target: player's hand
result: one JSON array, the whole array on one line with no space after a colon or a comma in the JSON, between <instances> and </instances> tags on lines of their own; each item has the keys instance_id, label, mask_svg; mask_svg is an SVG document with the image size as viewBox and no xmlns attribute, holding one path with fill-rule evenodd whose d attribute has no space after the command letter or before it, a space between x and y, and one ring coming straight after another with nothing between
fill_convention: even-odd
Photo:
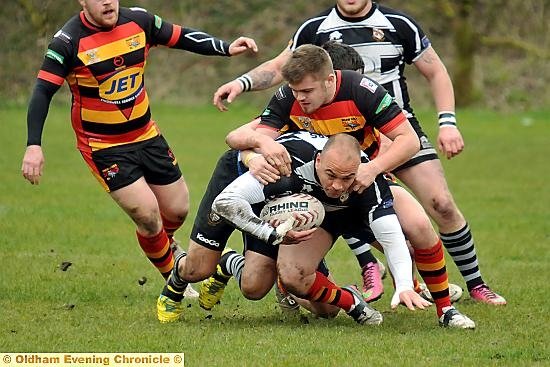
<instances>
[{"instance_id":1,"label":"player's hand","mask_svg":"<svg viewBox=\"0 0 550 367\"><path fill-rule=\"evenodd\" d=\"M378 168L371 162L366 163L361 163L358 169L356 177L354 182L352 185L352 190L357 192L360 194L373 183L375 179L378 174Z\"/></svg>"},{"instance_id":2,"label":"player's hand","mask_svg":"<svg viewBox=\"0 0 550 367\"><path fill-rule=\"evenodd\" d=\"M224 112L228 110L227 106L223 102L223 100L227 100L227 103L232 103L238 95L239 95L243 92L243 88L240 82L236 80L233 80L219 87L215 93L213 97L213 104L217 107L220 112Z\"/></svg>"},{"instance_id":3,"label":"player's hand","mask_svg":"<svg viewBox=\"0 0 550 367\"><path fill-rule=\"evenodd\" d=\"M456 156L462 152L464 148L464 142L460 132L455 126L441 126L439 130L437 141L437 145L440 152L445 155L448 160Z\"/></svg>"},{"instance_id":4,"label":"player's hand","mask_svg":"<svg viewBox=\"0 0 550 367\"><path fill-rule=\"evenodd\" d=\"M252 50L253 52L257 52L258 48L255 42L252 38L247 37L243 37L241 36L231 43L229 47L229 54L232 56L238 55L243 53L248 50Z\"/></svg>"},{"instance_id":5,"label":"player's hand","mask_svg":"<svg viewBox=\"0 0 550 367\"><path fill-rule=\"evenodd\" d=\"M308 230L298 231L292 229L296 227L301 223L307 221L307 218L300 218L301 214L295 212L292 217L282 222L278 220L272 220L268 222L274 227L277 234L277 240L273 244L293 245L298 243L304 241L311 239L313 235L317 228L313 228Z\"/></svg>"},{"instance_id":6,"label":"player's hand","mask_svg":"<svg viewBox=\"0 0 550 367\"><path fill-rule=\"evenodd\" d=\"M34 185L38 185L43 172L44 161L44 157L41 146L37 145L29 145L26 149L24 156L21 170L24 178Z\"/></svg>"},{"instance_id":7,"label":"player's hand","mask_svg":"<svg viewBox=\"0 0 550 367\"><path fill-rule=\"evenodd\" d=\"M261 143L260 150L267 162L277 169L280 174L286 176L290 176L291 172L291 159L289 154L285 147L281 144L271 139L266 139Z\"/></svg>"},{"instance_id":8,"label":"player's hand","mask_svg":"<svg viewBox=\"0 0 550 367\"><path fill-rule=\"evenodd\" d=\"M400 303L401 304L405 305L409 310L414 311L416 307L420 309L424 309L432 304L430 302L425 300L417 293L411 289L397 289L392 298L391 303L391 308L396 309Z\"/></svg>"},{"instance_id":9,"label":"player's hand","mask_svg":"<svg viewBox=\"0 0 550 367\"><path fill-rule=\"evenodd\" d=\"M263 155L259 155L252 158L248 161L248 165L249 171L261 184L266 185L270 183L273 183L280 179L280 175L279 170L267 162Z\"/></svg>"}]
</instances>

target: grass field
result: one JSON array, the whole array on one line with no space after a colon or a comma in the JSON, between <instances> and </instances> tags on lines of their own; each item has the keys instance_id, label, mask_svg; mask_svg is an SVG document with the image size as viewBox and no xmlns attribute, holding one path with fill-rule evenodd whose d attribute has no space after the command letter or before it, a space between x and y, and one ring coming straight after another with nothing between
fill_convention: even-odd
<instances>
[{"instance_id":1,"label":"grass field","mask_svg":"<svg viewBox=\"0 0 550 367\"><path fill-rule=\"evenodd\" d=\"M448 180L457 201L473 229L483 276L488 283L509 300L506 307L496 308L471 302L466 294L456 306L478 323L475 332L438 328L434 309L411 313L402 308L393 313L389 307L391 283L386 279L386 295L374 305L384 313L385 321L381 327L359 326L343 313L334 320L319 320L309 317L308 321L284 318L274 304L272 293L262 301L246 301L240 294L234 282L230 283L221 304L211 312L203 311L191 300L181 323L160 326L155 317L155 302L164 281L143 256L136 242L133 224L102 190L90 173L76 150L67 106L52 106L44 133L45 173L39 187L32 187L21 178L20 169L26 137L25 107L0 107L4 132L0 138L0 352L186 352L186 366L513 366L550 365L550 304L546 298L549 292L550 234L550 191L547 185L550 179L550 111L510 114L503 115L487 111L458 111L459 123L467 144L464 154L445 163ZM218 156L226 149L222 140L226 133L258 112L253 107L236 106L228 113L222 115L209 106L193 108L153 105L153 113L178 157L191 191L191 215L177 236L185 242L189 234L195 211ZM339 242L329 255L329 264L340 284L360 281L357 265L346 246ZM426 111L419 116L433 140L433 113ZM454 264L448 264L451 280L465 286ZM65 261L73 263L65 272L58 266ZM138 285L138 279L144 276L149 280L142 286ZM237 236L230 246L241 248Z\"/></svg>"}]
</instances>

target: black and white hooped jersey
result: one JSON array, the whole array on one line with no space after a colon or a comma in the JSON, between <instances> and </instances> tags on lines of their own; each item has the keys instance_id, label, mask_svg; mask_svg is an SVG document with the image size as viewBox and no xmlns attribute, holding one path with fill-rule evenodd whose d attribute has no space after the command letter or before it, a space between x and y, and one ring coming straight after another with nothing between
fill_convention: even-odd
<instances>
[{"instance_id":1,"label":"black and white hooped jersey","mask_svg":"<svg viewBox=\"0 0 550 367\"><path fill-rule=\"evenodd\" d=\"M354 192L346 193L339 198L330 198L325 194L315 171L315 155L322 150L328 139L326 136L304 131L297 131L281 135L276 141L282 144L287 150L291 157L292 163L292 172L290 177L283 177L274 183L263 186L248 172L241 176L229 186L231 190L241 192L243 196L247 197L249 204L261 203L276 197L297 193L304 193L314 196L323 203L327 212L353 207L358 207L372 210L372 208L380 205L387 206L392 206L392 200L386 202L388 198L385 194L389 190L385 180L381 174L370 187L361 194ZM366 154L362 153L362 162L368 162Z\"/></svg>"},{"instance_id":2,"label":"black and white hooped jersey","mask_svg":"<svg viewBox=\"0 0 550 367\"><path fill-rule=\"evenodd\" d=\"M320 46L330 40L342 42L351 46L360 54L365 64L365 75L373 79L385 87L405 111L408 117L412 110L409 104L410 100L403 72L404 72L405 63L410 64L418 59L426 49L430 48L430 41L416 22L407 15L397 11L373 2L372 8L365 17L355 18L344 17L335 6L325 10L317 16L309 19L300 26L290 42L290 49L293 50L302 44L314 44Z\"/></svg>"}]
</instances>

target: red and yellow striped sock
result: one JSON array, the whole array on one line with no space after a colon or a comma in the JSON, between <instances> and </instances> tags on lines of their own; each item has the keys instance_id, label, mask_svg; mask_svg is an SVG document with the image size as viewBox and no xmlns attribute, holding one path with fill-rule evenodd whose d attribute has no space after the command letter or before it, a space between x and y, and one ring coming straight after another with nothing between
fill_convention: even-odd
<instances>
[{"instance_id":1,"label":"red and yellow striped sock","mask_svg":"<svg viewBox=\"0 0 550 367\"><path fill-rule=\"evenodd\" d=\"M163 228L158 234L151 237L146 237L135 231L140 245L145 254L151 262L159 271L166 280L174 266L174 260L168 237L165 230Z\"/></svg>"},{"instance_id":2,"label":"red and yellow striped sock","mask_svg":"<svg viewBox=\"0 0 550 367\"><path fill-rule=\"evenodd\" d=\"M436 305L438 317L440 317L443 313L442 308L451 306L448 283L448 276L446 270L444 254L441 240L437 240L439 241L432 247L428 249L415 249L415 253L414 257L419 274L421 275L429 290Z\"/></svg>"},{"instance_id":3,"label":"red and yellow striped sock","mask_svg":"<svg viewBox=\"0 0 550 367\"><path fill-rule=\"evenodd\" d=\"M352 295L349 291L345 290L333 283L324 275L320 272L316 270L316 277L314 282L308 292L305 298L313 302L319 302L334 305L343 309L347 312L351 309L354 304L354 299Z\"/></svg>"},{"instance_id":4,"label":"red and yellow striped sock","mask_svg":"<svg viewBox=\"0 0 550 367\"><path fill-rule=\"evenodd\" d=\"M183 221L176 221L176 222L169 220L161 213L161 216L164 229L171 243L173 242L173 237L175 232L183 225Z\"/></svg>"}]
</instances>

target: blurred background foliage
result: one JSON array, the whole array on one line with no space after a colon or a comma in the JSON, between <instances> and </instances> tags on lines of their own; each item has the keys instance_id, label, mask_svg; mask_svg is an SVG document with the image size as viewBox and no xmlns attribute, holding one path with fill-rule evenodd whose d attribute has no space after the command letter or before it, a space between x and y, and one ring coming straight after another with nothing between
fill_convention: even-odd
<instances>
[{"instance_id":1,"label":"blurred background foliage","mask_svg":"<svg viewBox=\"0 0 550 367\"><path fill-rule=\"evenodd\" d=\"M411 0L407 1L387 0L380 3L406 12L418 21L430 38L434 47L445 63L454 81L458 106L476 106L498 110L543 108L549 106L550 96L547 86L550 75L550 0L441 0L433 1ZM307 18L334 4L333 0L303 1L245 0L188 1L121 0L121 6L140 6L172 22L202 30L229 41L241 35L254 37L260 48L259 54L235 58L205 57L175 50L153 51L149 59L147 76L148 90L153 100L182 104L208 104L217 87L276 55L284 48L298 26ZM5 103L27 103L46 48L52 36L80 7L77 1L31 0L4 1L0 15L1 48L0 61L0 95ZM407 77L412 85L413 106L432 106L429 88L414 67L408 67ZM246 101L263 107L272 91L248 94ZM60 93L68 95L66 85Z\"/></svg>"}]
</instances>

